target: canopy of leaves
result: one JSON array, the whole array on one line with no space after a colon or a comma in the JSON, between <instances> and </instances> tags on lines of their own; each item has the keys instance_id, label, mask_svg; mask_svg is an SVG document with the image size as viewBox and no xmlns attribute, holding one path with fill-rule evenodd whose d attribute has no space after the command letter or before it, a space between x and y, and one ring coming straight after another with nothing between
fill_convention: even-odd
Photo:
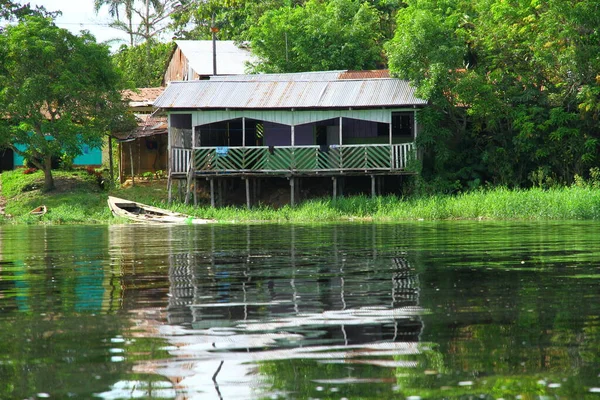
<instances>
[{"instance_id":1,"label":"canopy of leaves","mask_svg":"<svg viewBox=\"0 0 600 400\"><path fill-rule=\"evenodd\" d=\"M173 44L169 43L155 43L151 41L132 47L122 46L112 57L114 63L128 80L129 86L140 88L145 87L156 87L161 85L166 67L173 50ZM147 56L149 50L150 57Z\"/></svg>"},{"instance_id":2,"label":"canopy of leaves","mask_svg":"<svg viewBox=\"0 0 600 400\"><path fill-rule=\"evenodd\" d=\"M296 4L303 4L302 0L293 1L289 0L187 0L182 8L172 15L171 27L176 38L193 40L210 39L212 35L211 26L218 29L217 38L221 40L236 40L240 41L247 40L247 32L251 26L255 25L260 18L265 12Z\"/></svg>"},{"instance_id":3,"label":"canopy of leaves","mask_svg":"<svg viewBox=\"0 0 600 400\"><path fill-rule=\"evenodd\" d=\"M41 16L54 17L61 12L47 12L44 7L38 6L32 8L29 3L22 4L8 0L0 0L0 20L21 20L28 16L38 15Z\"/></svg>"},{"instance_id":4,"label":"canopy of leaves","mask_svg":"<svg viewBox=\"0 0 600 400\"><path fill-rule=\"evenodd\" d=\"M381 37L379 29L379 12L366 2L362 3L358 0L333 0L326 2L310 0L301 6L287 7L267 12L260 19L256 25L250 28L249 35L252 51L262 60L254 67L261 72L284 72L319 71L341 69L372 69L383 63Z\"/></svg>"},{"instance_id":5,"label":"canopy of leaves","mask_svg":"<svg viewBox=\"0 0 600 400\"><path fill-rule=\"evenodd\" d=\"M597 162L598 139L600 131L597 121L600 109L600 58L600 34L597 29L600 23L600 3L590 0L581 0L571 4L560 0L540 1L511 1L491 0L457 1L440 0L436 1L408 0L408 6L398 12L396 36L387 47L391 70L398 76L412 81L418 88L419 95L431 101L432 108L422 115L420 143L430 161L430 176L444 177L447 182L476 185L485 182L515 186L542 181L570 183L576 174L583 174Z\"/></svg>"},{"instance_id":6,"label":"canopy of leaves","mask_svg":"<svg viewBox=\"0 0 600 400\"><path fill-rule=\"evenodd\" d=\"M3 114L0 123L0 146L8 146L45 171L47 190L53 187L50 158L63 153L73 157L81 153L81 145L86 144L92 147L101 147L104 133L129 128L132 120L127 117L126 107L120 98L121 77L112 65L107 47L96 43L94 37L86 33L76 36L64 29L56 27L51 20L39 17L31 17L16 25L7 27L0 35L0 108ZM16 148L17 143L28 147L24 151Z\"/></svg>"}]
</instances>

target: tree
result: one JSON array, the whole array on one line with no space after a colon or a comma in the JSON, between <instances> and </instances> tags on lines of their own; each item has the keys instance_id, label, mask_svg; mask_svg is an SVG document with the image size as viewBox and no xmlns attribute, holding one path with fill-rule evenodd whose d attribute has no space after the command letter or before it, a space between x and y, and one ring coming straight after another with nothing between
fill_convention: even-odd
<instances>
[{"instance_id":1,"label":"tree","mask_svg":"<svg viewBox=\"0 0 600 400\"><path fill-rule=\"evenodd\" d=\"M261 60L254 68L261 72L285 72L318 71L341 69L374 69L383 63L381 36L379 29L379 14L376 9L367 3L356 0L332 0L327 2L315 0L310 0L301 6L285 7L265 13L254 27L250 27L249 34L252 50Z\"/></svg>"},{"instance_id":2,"label":"tree","mask_svg":"<svg viewBox=\"0 0 600 400\"><path fill-rule=\"evenodd\" d=\"M122 47L119 52L125 57L117 57L119 63L128 64L126 53L140 55L141 65L137 68L130 64L127 69L133 72L138 77L148 72L148 69L155 69L155 66L160 64L162 60L153 59L153 53L162 55L165 47L159 46L159 38L169 27L169 18L177 12L181 12L184 8L179 0L145 0L136 2L135 0L95 0L94 5L96 13L106 4L109 8L109 14L114 18L110 26L125 32L129 35L131 51L126 52ZM136 49L132 49L136 45L144 44L145 54L143 55ZM140 24L133 24L134 19L140 20ZM124 15L119 11L124 8ZM149 81L156 80L150 77Z\"/></svg>"},{"instance_id":3,"label":"tree","mask_svg":"<svg viewBox=\"0 0 600 400\"><path fill-rule=\"evenodd\" d=\"M141 0L136 2L135 0L94 0L94 6L96 13L106 4L109 8L109 15L114 19L109 25L126 33L130 36L130 47L137 43L152 40L157 40L161 33L169 28L168 19L175 13L181 11L182 5L179 0ZM141 22L134 24L136 18ZM119 11L124 8L124 15Z\"/></svg>"},{"instance_id":4,"label":"tree","mask_svg":"<svg viewBox=\"0 0 600 400\"><path fill-rule=\"evenodd\" d=\"M0 20L6 20L10 21L15 20L21 20L28 16L36 15L50 17L54 17L60 14L60 12L47 12L44 7L40 6L36 6L35 9L31 7L29 3L23 4L13 2L9 0L0 0ZM2 30L1 26L0 30Z\"/></svg>"},{"instance_id":5,"label":"tree","mask_svg":"<svg viewBox=\"0 0 600 400\"><path fill-rule=\"evenodd\" d=\"M212 35L211 27L216 27L218 31L218 37L222 40L232 40L243 41L248 40L247 34L250 27L256 24L262 15L269 10L274 10L294 4L303 4L305 1L275 0L191 0L177 12L172 15L171 27L174 31L176 37L191 40L210 39Z\"/></svg>"},{"instance_id":6,"label":"tree","mask_svg":"<svg viewBox=\"0 0 600 400\"><path fill-rule=\"evenodd\" d=\"M108 8L109 16L114 19L110 26L114 27L118 27L118 29L123 30L129 35L130 41L130 46L134 45L133 13L133 0L94 0L94 10L97 15L101 8L106 5ZM120 8L124 7L124 20L123 20Z\"/></svg>"},{"instance_id":7,"label":"tree","mask_svg":"<svg viewBox=\"0 0 600 400\"><path fill-rule=\"evenodd\" d=\"M407 0L408 6L398 12L396 35L387 47L392 72L414 83L420 96L430 101L431 107L422 116L419 144L429 158L431 177L441 177L448 182L459 182L459 186L476 185L486 182L511 186L519 186L551 181L568 184L578 175L583 175L596 162L600 129L597 123L600 95L600 61L597 56L600 51L600 34L596 28L600 22L597 1L581 0L571 5L559 0L506 2L497 0L455 1Z\"/></svg>"},{"instance_id":8,"label":"tree","mask_svg":"<svg viewBox=\"0 0 600 400\"><path fill-rule=\"evenodd\" d=\"M0 146L8 146L45 173L45 190L54 189L52 173L52 158L64 154L73 157L81 153L81 146L100 147L105 133L130 128L132 120L128 115L120 95L121 77L112 66L107 46L96 44L94 37L85 32L78 36L55 26L51 20L39 17L31 17L16 25L7 27L0 35L0 109L3 113L0 122ZM16 146L25 145L25 150Z\"/></svg>"},{"instance_id":9,"label":"tree","mask_svg":"<svg viewBox=\"0 0 600 400\"><path fill-rule=\"evenodd\" d=\"M155 87L161 85L166 66L173 49L173 43L155 43L152 41L130 47L123 45L112 57L114 64L119 68L130 84L129 86L140 88L145 87ZM151 55L147 60L146 55L149 47Z\"/></svg>"}]
</instances>

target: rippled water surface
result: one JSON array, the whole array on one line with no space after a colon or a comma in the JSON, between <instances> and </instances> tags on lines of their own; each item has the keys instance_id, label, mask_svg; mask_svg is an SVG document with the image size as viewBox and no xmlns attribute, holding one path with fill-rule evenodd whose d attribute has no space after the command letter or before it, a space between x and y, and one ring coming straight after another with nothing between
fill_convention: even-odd
<instances>
[{"instance_id":1,"label":"rippled water surface","mask_svg":"<svg viewBox=\"0 0 600 400\"><path fill-rule=\"evenodd\" d=\"M204 399L600 399L600 224L589 222L515 223L479 222L403 223L399 224L164 226L102 226L0 227L0 398Z\"/></svg>"}]
</instances>

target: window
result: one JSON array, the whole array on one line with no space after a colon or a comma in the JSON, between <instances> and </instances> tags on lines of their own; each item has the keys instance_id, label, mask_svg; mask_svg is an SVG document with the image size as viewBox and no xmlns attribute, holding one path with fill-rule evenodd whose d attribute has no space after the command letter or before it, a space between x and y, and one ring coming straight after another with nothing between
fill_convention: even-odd
<instances>
[{"instance_id":1,"label":"window","mask_svg":"<svg viewBox=\"0 0 600 400\"><path fill-rule=\"evenodd\" d=\"M392 136L414 136L414 113L409 111L410 112L392 112Z\"/></svg>"}]
</instances>

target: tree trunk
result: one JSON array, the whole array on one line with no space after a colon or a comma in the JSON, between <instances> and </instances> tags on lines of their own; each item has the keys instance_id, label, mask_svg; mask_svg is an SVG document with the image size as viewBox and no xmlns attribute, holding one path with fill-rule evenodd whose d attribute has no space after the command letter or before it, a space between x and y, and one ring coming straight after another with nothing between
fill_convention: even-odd
<instances>
[{"instance_id":1,"label":"tree trunk","mask_svg":"<svg viewBox=\"0 0 600 400\"><path fill-rule=\"evenodd\" d=\"M114 180L114 174L113 169L114 171L113 154L113 148L112 144L113 138L109 134L108 138L109 164L109 172L110 182L109 187L113 187L115 181Z\"/></svg>"},{"instance_id":2,"label":"tree trunk","mask_svg":"<svg viewBox=\"0 0 600 400\"><path fill-rule=\"evenodd\" d=\"M52 171L52 156L48 155L44 157L44 170L43 168L45 178L44 181L44 191L50 191L55 189L54 178L53 180Z\"/></svg>"}]
</instances>

